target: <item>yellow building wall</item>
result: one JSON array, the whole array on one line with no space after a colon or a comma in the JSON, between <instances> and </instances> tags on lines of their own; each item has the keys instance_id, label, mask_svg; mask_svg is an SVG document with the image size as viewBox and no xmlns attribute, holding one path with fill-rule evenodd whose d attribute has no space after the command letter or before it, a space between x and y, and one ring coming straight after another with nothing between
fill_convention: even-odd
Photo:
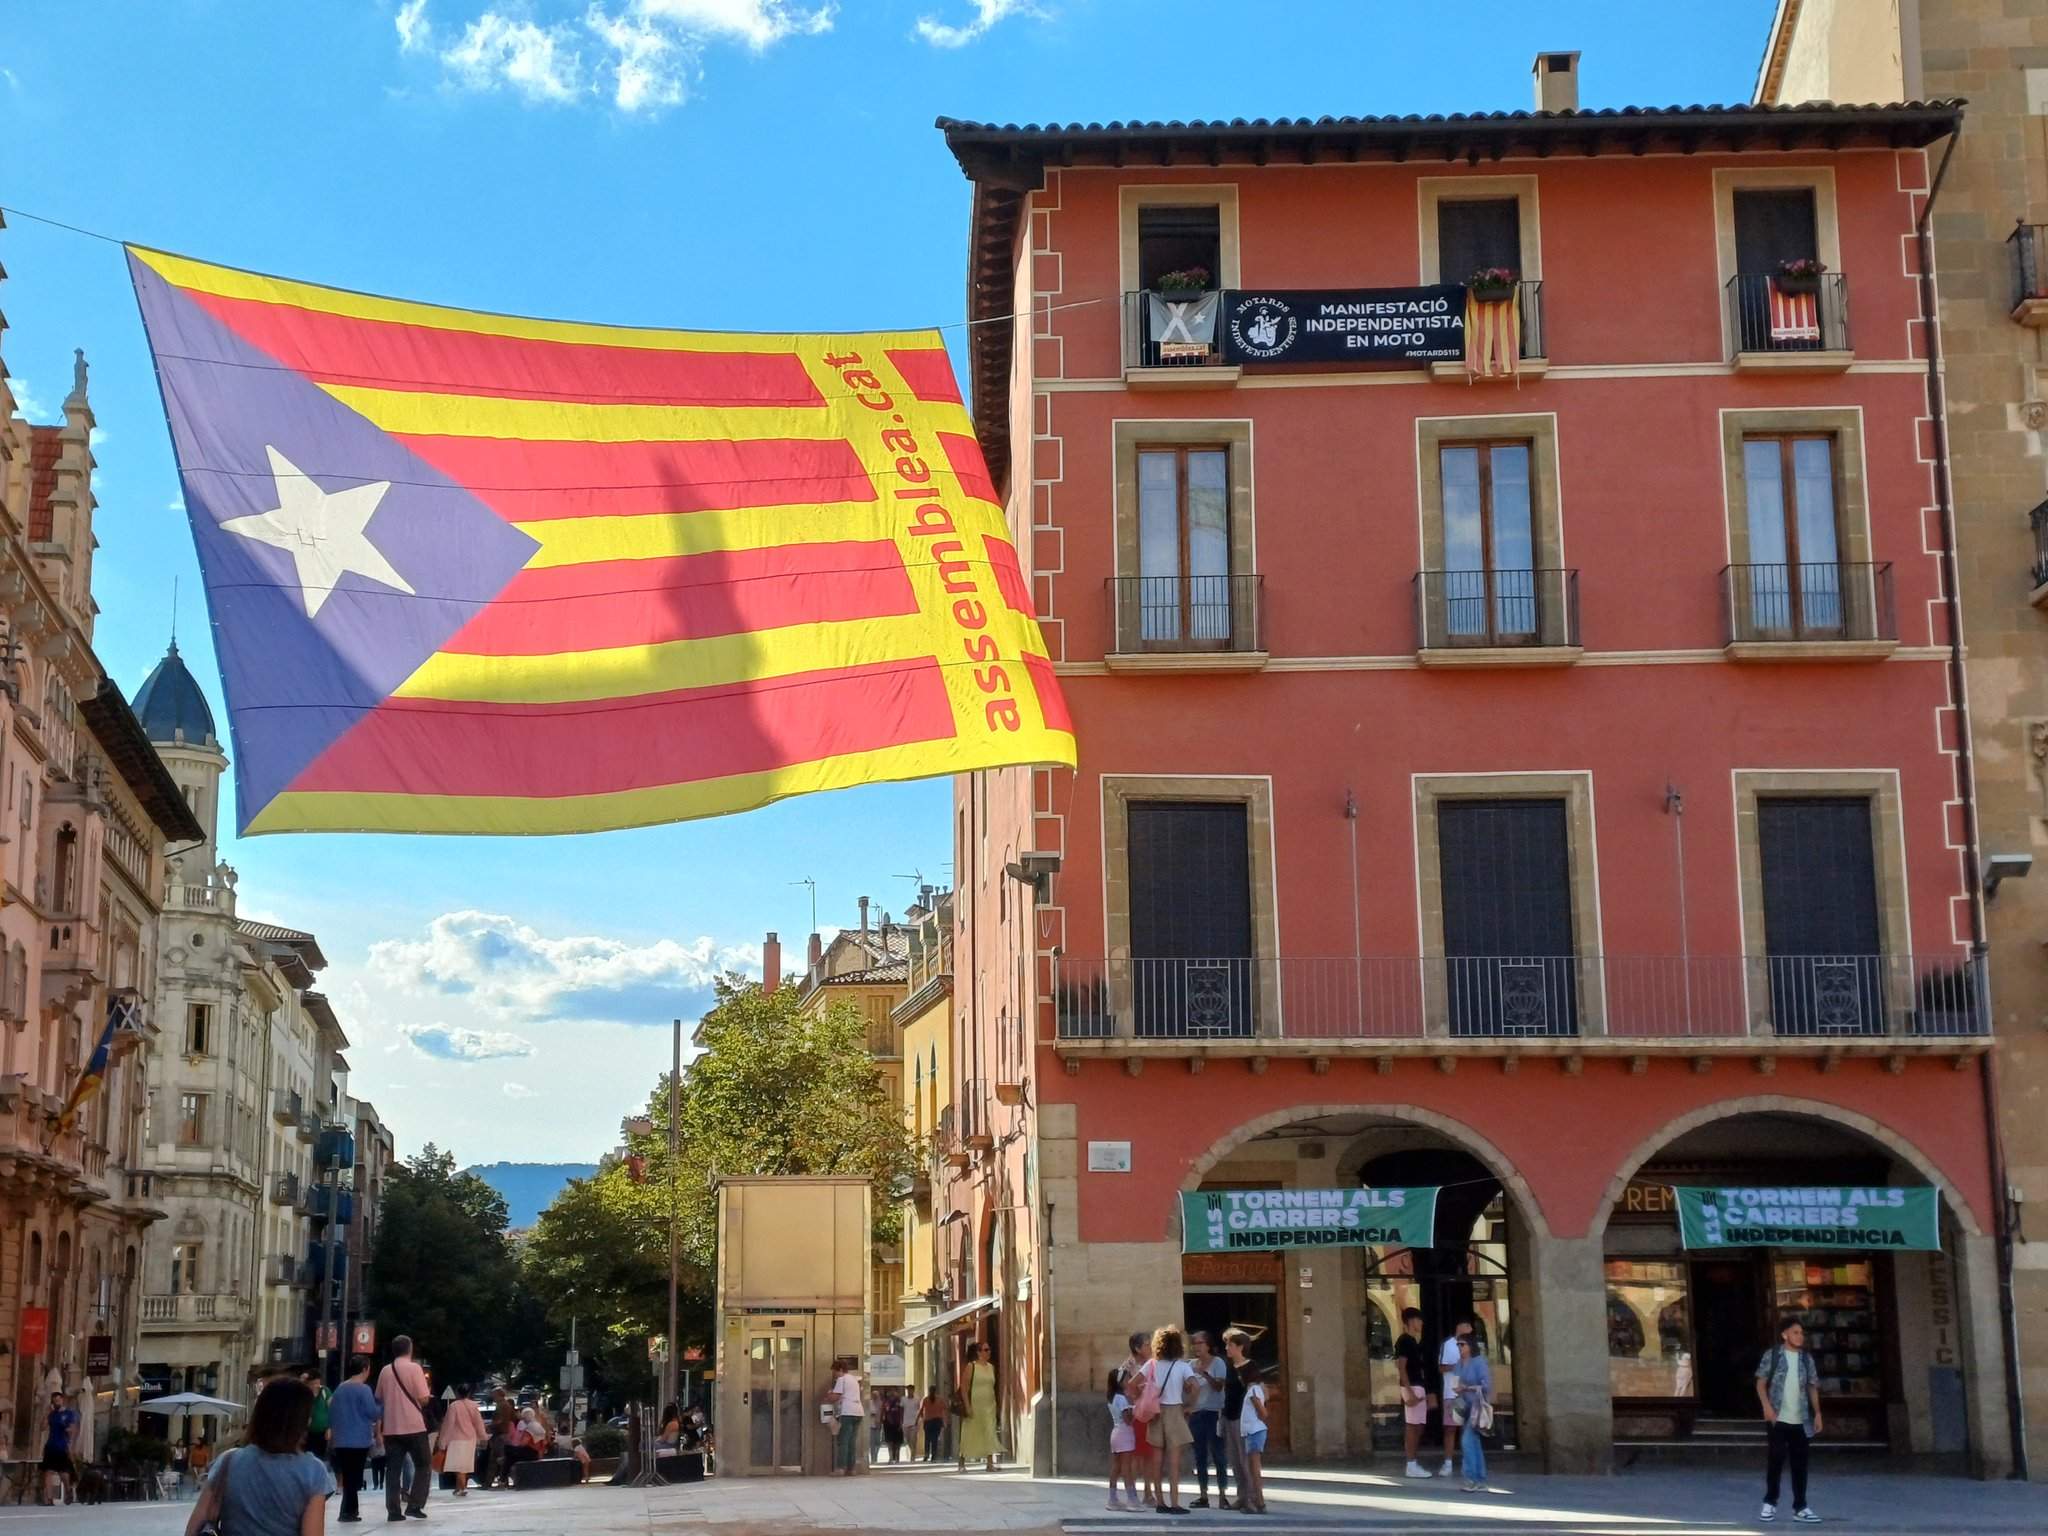
<instances>
[{"instance_id":1,"label":"yellow building wall","mask_svg":"<svg viewBox=\"0 0 2048 1536\"><path fill-rule=\"evenodd\" d=\"M927 1175L937 1184L937 1171L932 1139L941 1112L950 1105L951 1061L951 992L942 992L931 1005L903 1025L901 1046L901 1098L905 1122L919 1148ZM903 1242L905 1294L916 1295L937 1284L935 1216L928 1201L922 1210L913 1200L905 1205Z\"/></svg>"}]
</instances>

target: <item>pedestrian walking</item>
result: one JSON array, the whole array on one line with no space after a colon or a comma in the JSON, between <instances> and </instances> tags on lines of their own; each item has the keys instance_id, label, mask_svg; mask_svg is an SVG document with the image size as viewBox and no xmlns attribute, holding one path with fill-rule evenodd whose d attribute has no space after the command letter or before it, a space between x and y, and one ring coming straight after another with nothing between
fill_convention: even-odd
<instances>
[{"instance_id":1,"label":"pedestrian walking","mask_svg":"<svg viewBox=\"0 0 2048 1536\"><path fill-rule=\"evenodd\" d=\"M946 1406L935 1384L930 1386L919 1404L919 1421L922 1435L923 1461L933 1463L938 1460L946 1413Z\"/></svg>"},{"instance_id":2,"label":"pedestrian walking","mask_svg":"<svg viewBox=\"0 0 2048 1536\"><path fill-rule=\"evenodd\" d=\"M360 1523L359 1495L363 1487L365 1466L378 1439L382 1408L368 1384L370 1361L359 1354L348 1361L348 1373L330 1404L330 1457L339 1482L341 1497L337 1523Z\"/></svg>"},{"instance_id":3,"label":"pedestrian walking","mask_svg":"<svg viewBox=\"0 0 2048 1536\"><path fill-rule=\"evenodd\" d=\"M306 1448L308 1453L325 1460L328 1454L331 1423L330 1415L332 1395L319 1372L307 1372L303 1378L314 1395L313 1409L308 1431Z\"/></svg>"},{"instance_id":4,"label":"pedestrian walking","mask_svg":"<svg viewBox=\"0 0 2048 1536\"><path fill-rule=\"evenodd\" d=\"M373 1444L368 1462L369 1478L369 1488L381 1491L385 1486L385 1482L388 1454L380 1432L379 1437Z\"/></svg>"},{"instance_id":5,"label":"pedestrian walking","mask_svg":"<svg viewBox=\"0 0 2048 1536\"><path fill-rule=\"evenodd\" d=\"M1228 1369L1226 1362L1215 1354L1211 1334L1198 1330L1189 1336L1191 1366L1201 1387L1200 1393L1187 1417L1193 1438L1193 1458L1199 1493L1191 1508L1209 1508L1208 1483L1212 1464L1217 1482L1217 1507L1229 1509L1228 1468L1220 1420Z\"/></svg>"},{"instance_id":6,"label":"pedestrian walking","mask_svg":"<svg viewBox=\"0 0 2048 1536\"><path fill-rule=\"evenodd\" d=\"M478 1449L487 1437L480 1410L473 1399L471 1386L464 1384L455 1387L455 1397L446 1410L441 1428L442 1465L444 1470L454 1476L456 1497L466 1496L470 1479L475 1470Z\"/></svg>"},{"instance_id":7,"label":"pedestrian walking","mask_svg":"<svg viewBox=\"0 0 2048 1536\"><path fill-rule=\"evenodd\" d=\"M1221 1421L1225 1458L1235 1476L1239 1491L1238 1508L1246 1508L1245 1491L1248 1485L1242 1422L1242 1414L1247 1388L1244 1372L1251 1364L1249 1357L1250 1335L1242 1329L1226 1329L1223 1336L1226 1370Z\"/></svg>"},{"instance_id":8,"label":"pedestrian walking","mask_svg":"<svg viewBox=\"0 0 2048 1536\"><path fill-rule=\"evenodd\" d=\"M1820 1518L1807 1503L1809 1440L1823 1431L1817 1369L1806 1350L1803 1323L1797 1315L1787 1313L1778 1320L1778 1342L1764 1352L1756 1372L1756 1388L1765 1418L1768 1442L1765 1492L1759 1518L1764 1521L1775 1520L1785 1465L1790 1462L1794 1521L1817 1524Z\"/></svg>"},{"instance_id":9,"label":"pedestrian walking","mask_svg":"<svg viewBox=\"0 0 2048 1536\"><path fill-rule=\"evenodd\" d=\"M1455 1338L1461 1356L1457 1379L1462 1425L1463 1491L1484 1491L1487 1485L1487 1470L1484 1452L1484 1435L1491 1426L1493 1385L1489 1364L1471 1331L1461 1331Z\"/></svg>"},{"instance_id":10,"label":"pedestrian walking","mask_svg":"<svg viewBox=\"0 0 2048 1536\"><path fill-rule=\"evenodd\" d=\"M1152 1358L1138 1375L1145 1384L1133 1414L1146 1425L1146 1443L1156 1451L1159 1467L1155 1480L1164 1497L1153 1506L1158 1513L1186 1512L1180 1501L1181 1450L1192 1443L1193 1436L1187 1420L1187 1404L1198 1399L1201 1387L1185 1357L1185 1337L1177 1326L1167 1325L1155 1330L1151 1342Z\"/></svg>"},{"instance_id":11,"label":"pedestrian walking","mask_svg":"<svg viewBox=\"0 0 2048 1536\"><path fill-rule=\"evenodd\" d=\"M955 1434L960 1471L965 1472L970 1461L982 1461L987 1471L994 1472L998 1455L997 1392L995 1367L985 1359L986 1347L977 1341L967 1344L961 1388L956 1393L956 1411L962 1417Z\"/></svg>"},{"instance_id":12,"label":"pedestrian walking","mask_svg":"<svg viewBox=\"0 0 2048 1536\"><path fill-rule=\"evenodd\" d=\"M265 1384L253 1405L244 1443L219 1457L185 1528L185 1536L197 1536L202 1529L224 1530L235 1536L318 1536L324 1531L329 1475L324 1462L304 1450L313 1410L313 1390L300 1378L283 1375Z\"/></svg>"},{"instance_id":13,"label":"pedestrian walking","mask_svg":"<svg viewBox=\"0 0 2048 1536\"><path fill-rule=\"evenodd\" d=\"M1446 1477L1452 1475L1459 1452L1459 1432L1461 1420L1458 1374L1462 1361L1459 1341L1472 1333L1473 1322L1468 1318L1458 1320L1451 1335L1445 1339L1439 1354L1439 1369L1441 1390L1443 1457L1437 1476Z\"/></svg>"},{"instance_id":14,"label":"pedestrian walking","mask_svg":"<svg viewBox=\"0 0 2048 1536\"><path fill-rule=\"evenodd\" d=\"M425 1373L413 1358L413 1340L404 1334L392 1340L393 1359L380 1371L375 1389L382 1411L383 1438L391 1463L385 1488L387 1521L400 1521L408 1515L423 1519L432 1479L428 1408L433 1396Z\"/></svg>"},{"instance_id":15,"label":"pedestrian walking","mask_svg":"<svg viewBox=\"0 0 2048 1536\"><path fill-rule=\"evenodd\" d=\"M1421 1436L1426 1425L1432 1397L1424 1370L1423 1315L1419 1309L1410 1306L1401 1312L1403 1332L1395 1342L1395 1359L1398 1387L1403 1416L1403 1437L1406 1462L1405 1477L1427 1480L1432 1474L1419 1463Z\"/></svg>"},{"instance_id":16,"label":"pedestrian walking","mask_svg":"<svg viewBox=\"0 0 2048 1536\"><path fill-rule=\"evenodd\" d=\"M834 1451L834 1471L850 1477L854 1475L859 1449L859 1441L864 1413L862 1386L852 1357L842 1357L835 1361L836 1376L824 1395L824 1401L834 1405L837 1413L837 1434Z\"/></svg>"},{"instance_id":17,"label":"pedestrian walking","mask_svg":"<svg viewBox=\"0 0 2048 1536\"><path fill-rule=\"evenodd\" d=\"M878 1416L880 1420L883 1442L886 1447L890 1464L896 1464L901 1460L904 1442L904 1404L901 1392L893 1387L882 1391Z\"/></svg>"},{"instance_id":18,"label":"pedestrian walking","mask_svg":"<svg viewBox=\"0 0 2048 1536\"><path fill-rule=\"evenodd\" d=\"M184 1463L186 1471L193 1481L195 1492L205 1483L206 1471L213 1459L213 1449L203 1436L184 1453Z\"/></svg>"},{"instance_id":19,"label":"pedestrian walking","mask_svg":"<svg viewBox=\"0 0 2048 1536\"><path fill-rule=\"evenodd\" d=\"M1141 1387L1134 1379L1141 1373L1150 1358L1150 1333L1140 1330L1129 1334L1127 1355L1119 1369L1127 1395L1135 1407L1141 1394ZM1158 1464L1144 1440L1145 1424L1139 1423L1140 1444L1136 1457L1144 1480L1145 1503L1155 1505L1161 1503L1157 1477Z\"/></svg>"},{"instance_id":20,"label":"pedestrian walking","mask_svg":"<svg viewBox=\"0 0 2048 1536\"><path fill-rule=\"evenodd\" d=\"M1111 1427L1110 1438L1109 1511L1142 1510L1135 1481L1137 1433L1130 1402L1123 1392L1123 1372L1112 1368L1107 1380L1107 1401ZM1119 1494L1119 1479L1123 1484L1127 1499Z\"/></svg>"},{"instance_id":21,"label":"pedestrian walking","mask_svg":"<svg viewBox=\"0 0 2048 1536\"><path fill-rule=\"evenodd\" d=\"M76 1473L70 1449L80 1421L78 1411L69 1407L63 1392L53 1392L50 1397L44 1444L40 1464L42 1479L42 1504L48 1506L59 1502L57 1495L61 1490L63 1503L72 1503Z\"/></svg>"},{"instance_id":22,"label":"pedestrian walking","mask_svg":"<svg viewBox=\"0 0 2048 1536\"><path fill-rule=\"evenodd\" d=\"M1263 1455L1267 1442L1266 1391L1260 1366L1247 1362L1239 1371L1244 1384L1244 1398L1239 1421L1243 1450L1243 1471L1240 1486L1239 1506L1242 1511L1261 1514L1267 1512L1263 1486Z\"/></svg>"}]
</instances>

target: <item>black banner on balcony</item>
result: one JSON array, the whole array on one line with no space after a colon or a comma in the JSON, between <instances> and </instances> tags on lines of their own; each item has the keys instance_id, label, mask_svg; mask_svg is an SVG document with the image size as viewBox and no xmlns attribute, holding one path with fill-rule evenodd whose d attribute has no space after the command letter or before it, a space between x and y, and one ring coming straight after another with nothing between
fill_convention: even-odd
<instances>
[{"instance_id":1,"label":"black banner on balcony","mask_svg":"<svg viewBox=\"0 0 2048 1536\"><path fill-rule=\"evenodd\" d=\"M1464 355L1465 290L1461 285L1447 284L1423 287L1338 290L1233 290L1224 292L1221 350L1225 363L1347 363L1357 365L1461 360Z\"/></svg>"}]
</instances>

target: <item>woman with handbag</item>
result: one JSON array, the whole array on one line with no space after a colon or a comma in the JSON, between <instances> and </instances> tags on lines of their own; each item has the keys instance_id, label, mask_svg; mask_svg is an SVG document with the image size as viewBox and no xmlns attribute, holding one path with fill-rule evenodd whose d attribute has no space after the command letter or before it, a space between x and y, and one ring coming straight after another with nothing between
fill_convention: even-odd
<instances>
[{"instance_id":1,"label":"woman with handbag","mask_svg":"<svg viewBox=\"0 0 2048 1536\"><path fill-rule=\"evenodd\" d=\"M446 1411L441 1432L441 1450L436 1454L437 1465L454 1475L456 1497L466 1496L470 1477L475 1467L477 1449L487 1438L480 1411L472 1397L472 1389L466 1384L455 1388L456 1395Z\"/></svg>"},{"instance_id":2,"label":"woman with handbag","mask_svg":"<svg viewBox=\"0 0 2048 1536\"><path fill-rule=\"evenodd\" d=\"M1167 1497L1153 1506L1158 1513L1185 1513L1179 1502L1180 1452L1194 1441L1187 1417L1188 1404L1198 1401L1203 1385L1185 1359L1185 1337L1177 1326L1167 1325L1156 1330L1151 1341L1152 1358L1138 1374L1143 1387L1133 1410L1134 1418L1145 1425L1146 1443L1157 1452L1158 1469L1152 1480Z\"/></svg>"},{"instance_id":3,"label":"woman with handbag","mask_svg":"<svg viewBox=\"0 0 2048 1536\"><path fill-rule=\"evenodd\" d=\"M998 1451L996 1378L994 1366L984 1359L985 1346L976 1341L967 1345L967 1359L960 1386L955 1393L954 1411L960 1418L956 1439L960 1472L965 1472L970 1461L983 1460L987 1471L995 1471Z\"/></svg>"},{"instance_id":4,"label":"woman with handbag","mask_svg":"<svg viewBox=\"0 0 2048 1536\"><path fill-rule=\"evenodd\" d=\"M257 1397L243 1444L219 1457L184 1530L187 1536L325 1536L328 1476L325 1464L303 1450L312 1416L314 1398L311 1389L297 1378L281 1377L268 1382Z\"/></svg>"},{"instance_id":5,"label":"woman with handbag","mask_svg":"<svg viewBox=\"0 0 2048 1536\"><path fill-rule=\"evenodd\" d=\"M1461 1437L1463 1481L1460 1488L1466 1492L1484 1491L1487 1486L1487 1471L1483 1442L1492 1425L1493 1414L1492 1403L1493 1384L1488 1361L1471 1333L1457 1335L1456 1343L1461 1357L1456 1375L1457 1393L1464 1413L1464 1429Z\"/></svg>"}]
</instances>

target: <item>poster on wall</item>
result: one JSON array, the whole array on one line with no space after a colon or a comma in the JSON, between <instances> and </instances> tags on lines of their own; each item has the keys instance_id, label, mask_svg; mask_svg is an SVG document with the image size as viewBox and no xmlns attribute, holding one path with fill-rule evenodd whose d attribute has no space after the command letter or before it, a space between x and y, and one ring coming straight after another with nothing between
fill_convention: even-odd
<instances>
[{"instance_id":1,"label":"poster on wall","mask_svg":"<svg viewBox=\"0 0 2048 1536\"><path fill-rule=\"evenodd\" d=\"M1930 1187L1807 1186L1803 1187L1721 1188L1674 1186L1683 1244L1687 1249L1762 1246L1940 1251L1937 1191Z\"/></svg>"},{"instance_id":2,"label":"poster on wall","mask_svg":"<svg viewBox=\"0 0 2048 1536\"><path fill-rule=\"evenodd\" d=\"M1459 284L1441 284L1409 288L1330 290L1231 290L1224 294L1221 347L1226 364L1303 363L1385 364L1461 360L1464 356L1465 289Z\"/></svg>"},{"instance_id":3,"label":"poster on wall","mask_svg":"<svg viewBox=\"0 0 2048 1536\"><path fill-rule=\"evenodd\" d=\"M1181 1194L1183 1252L1192 1254L1266 1251L1299 1247L1432 1246L1437 1187L1404 1187L1372 1189L1266 1190L1208 1190Z\"/></svg>"}]
</instances>

